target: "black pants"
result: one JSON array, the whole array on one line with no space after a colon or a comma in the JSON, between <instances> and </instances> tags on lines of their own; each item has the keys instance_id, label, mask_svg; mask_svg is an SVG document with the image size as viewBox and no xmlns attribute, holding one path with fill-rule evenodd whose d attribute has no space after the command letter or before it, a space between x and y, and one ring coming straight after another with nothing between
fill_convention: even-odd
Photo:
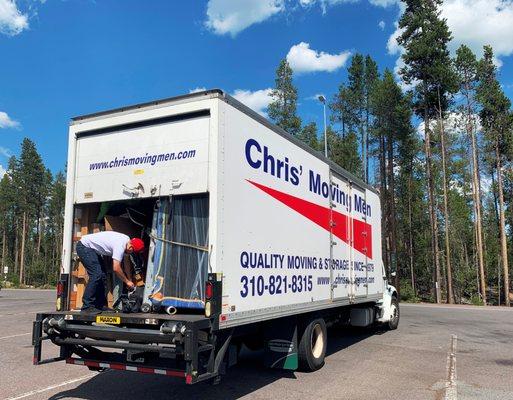
<instances>
[{"instance_id":1,"label":"black pants","mask_svg":"<svg viewBox=\"0 0 513 400\"><path fill-rule=\"evenodd\" d=\"M83 303L82 310L93 307L100 309L107 305L106 292L106 279L105 266L101 255L100 255L94 250L85 246L79 241L76 246L76 251L88 274L89 279L83 295Z\"/></svg>"}]
</instances>

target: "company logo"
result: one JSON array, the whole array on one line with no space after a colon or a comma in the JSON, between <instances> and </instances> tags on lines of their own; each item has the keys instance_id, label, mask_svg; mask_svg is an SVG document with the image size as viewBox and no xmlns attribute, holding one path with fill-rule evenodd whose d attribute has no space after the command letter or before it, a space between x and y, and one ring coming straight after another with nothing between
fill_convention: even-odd
<instances>
[{"instance_id":1,"label":"company logo","mask_svg":"<svg viewBox=\"0 0 513 400\"><path fill-rule=\"evenodd\" d=\"M249 180L246 181L267 194L305 217L319 226L328 231L332 231L333 235L337 237L354 248L354 249L372 259L372 226L366 222L358 220L349 216L328 208L271 188Z\"/></svg>"}]
</instances>

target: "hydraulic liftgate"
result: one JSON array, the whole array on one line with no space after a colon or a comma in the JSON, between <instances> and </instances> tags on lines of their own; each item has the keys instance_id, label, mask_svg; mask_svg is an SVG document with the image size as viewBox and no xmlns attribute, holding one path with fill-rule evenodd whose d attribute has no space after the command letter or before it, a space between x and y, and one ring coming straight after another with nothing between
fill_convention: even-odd
<instances>
[{"instance_id":1,"label":"hydraulic liftgate","mask_svg":"<svg viewBox=\"0 0 513 400\"><path fill-rule=\"evenodd\" d=\"M218 330L218 322L220 311L220 296L221 282L214 279L213 274L209 274L209 282L213 284L212 309L212 317L208 318L201 314L172 315L149 313L104 313L97 315L68 311L37 314L33 326L32 343L34 347L33 364L37 365L64 360L69 364L84 365L94 370L113 369L165 375L185 378L186 383L190 384L217 377L226 370L229 350L233 329ZM60 353L58 357L42 360L43 342L47 340L60 347Z\"/></svg>"}]
</instances>

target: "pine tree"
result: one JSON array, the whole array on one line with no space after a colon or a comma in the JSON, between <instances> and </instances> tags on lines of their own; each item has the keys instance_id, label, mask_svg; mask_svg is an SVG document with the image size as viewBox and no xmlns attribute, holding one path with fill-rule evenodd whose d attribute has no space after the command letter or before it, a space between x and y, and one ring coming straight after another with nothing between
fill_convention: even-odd
<instances>
[{"instance_id":1,"label":"pine tree","mask_svg":"<svg viewBox=\"0 0 513 400\"><path fill-rule=\"evenodd\" d=\"M477 98L481 105L480 117L486 140L489 146L493 151L495 157L494 166L497 178L499 227L501 258L504 280L504 289L505 305L510 306L509 291L509 276L508 255L505 220L504 185L504 174L503 167L505 160L505 156L508 151L509 140L512 133L512 125L511 102L505 95L497 79L497 73L496 68L493 62L493 49L489 46L485 46L483 59L479 63L478 67L479 81L477 89Z\"/></svg>"},{"instance_id":2,"label":"pine tree","mask_svg":"<svg viewBox=\"0 0 513 400\"><path fill-rule=\"evenodd\" d=\"M327 126L328 148L328 158L349 172L356 176L361 176L362 170L361 158L359 157L358 150L358 136L353 132L349 132L344 136L339 135L331 126ZM324 136L323 134L319 140L319 143L324 143Z\"/></svg>"},{"instance_id":3,"label":"pine tree","mask_svg":"<svg viewBox=\"0 0 513 400\"><path fill-rule=\"evenodd\" d=\"M49 220L48 227L48 244L51 252L50 263L48 267L50 271L49 275L52 280L57 281L59 270L60 260L62 253L63 231L66 184L66 180L65 176L62 172L58 172L55 176L50 193L50 198L48 204L48 216ZM51 281L47 283L52 283Z\"/></svg>"},{"instance_id":4,"label":"pine tree","mask_svg":"<svg viewBox=\"0 0 513 400\"><path fill-rule=\"evenodd\" d=\"M350 95L350 100L351 112L354 116L357 125L356 129L360 139L360 152L362 160L363 173L362 178L366 177L366 163L365 159L366 145L365 137L366 133L365 128L366 114L365 116L366 100L365 61L364 56L358 53L353 56L348 71L348 87Z\"/></svg>"},{"instance_id":5,"label":"pine tree","mask_svg":"<svg viewBox=\"0 0 513 400\"><path fill-rule=\"evenodd\" d=\"M464 99L464 103L460 108L460 112L463 116L466 133L470 140L470 144L472 175L472 193L474 213L474 222L476 249L480 280L481 297L484 303L487 304L486 287L486 280L484 256L481 194L480 181L479 156L476 135L477 124L476 119L477 109L475 100L477 81L478 83L477 68L478 65L476 57L468 46L462 45L456 52L455 66L460 82L460 92Z\"/></svg>"},{"instance_id":6,"label":"pine tree","mask_svg":"<svg viewBox=\"0 0 513 400\"><path fill-rule=\"evenodd\" d=\"M434 271L434 291L437 303L441 303L441 272L439 258L438 235L438 228L434 182L432 168L431 120L438 117L437 109L443 113L447 110L450 100L447 94L456 91L454 75L450 73L451 60L447 46L451 39L451 34L445 20L440 17L439 7L443 0L402 0L405 4L405 10L399 22L399 27L403 31L397 40L398 44L404 47L405 51L402 56L405 65L400 72L405 83L414 85L414 93L413 104L416 114L423 119L424 125L426 168L428 191L428 201L431 229L431 242Z\"/></svg>"},{"instance_id":7,"label":"pine tree","mask_svg":"<svg viewBox=\"0 0 513 400\"><path fill-rule=\"evenodd\" d=\"M297 90L293 83L292 78L293 72L287 60L283 59L280 63L276 72L275 87L271 93L272 100L268 107L268 115L275 123L291 135L296 135L300 132L301 126L301 119L296 115L297 101Z\"/></svg>"},{"instance_id":8,"label":"pine tree","mask_svg":"<svg viewBox=\"0 0 513 400\"><path fill-rule=\"evenodd\" d=\"M317 126L315 122L311 122L303 127L299 134L298 133L297 138L315 150L320 150L319 146L319 142L317 136Z\"/></svg>"},{"instance_id":9,"label":"pine tree","mask_svg":"<svg viewBox=\"0 0 513 400\"><path fill-rule=\"evenodd\" d=\"M365 77L364 98L365 103L364 106L364 115L365 119L364 122L365 126L364 131L364 153L363 157L364 163L364 174L365 182L369 183L369 134L371 127L372 120L371 105L371 96L375 86L379 78L378 65L368 54L365 59L365 72L364 79Z\"/></svg>"},{"instance_id":10,"label":"pine tree","mask_svg":"<svg viewBox=\"0 0 513 400\"><path fill-rule=\"evenodd\" d=\"M47 183L45 177L46 171L41 158L37 151L34 143L30 139L24 138L22 143L20 156L15 174L14 182L18 190L20 200L21 222L21 228L20 262L19 277L20 283L26 284L25 268L27 261L26 245L33 228L34 220L37 216L42 206L41 204L45 199L44 194L46 190L45 183Z\"/></svg>"},{"instance_id":11,"label":"pine tree","mask_svg":"<svg viewBox=\"0 0 513 400\"><path fill-rule=\"evenodd\" d=\"M333 102L329 105L332 111L331 118L332 122L340 125L340 129L339 132L343 138L349 132L354 131L358 124L358 119L354 111L352 96L351 91L344 82L339 87L338 92L335 96Z\"/></svg>"},{"instance_id":12,"label":"pine tree","mask_svg":"<svg viewBox=\"0 0 513 400\"><path fill-rule=\"evenodd\" d=\"M397 262L397 245L398 241L396 203L397 199L396 192L396 177L395 166L399 164L398 155L398 143L409 140L413 130L411 123L411 109L410 98L404 95L401 89L395 81L393 74L390 70L386 70L382 79L374 84L374 89L370 97L370 104L374 119L373 134L377 136L382 143L383 153L384 175L381 180L386 183L382 190L382 204L386 204L386 212L384 216L385 226L385 239L389 246L389 253L388 257L391 270L397 271L395 285L399 288L401 271L398 271Z\"/></svg>"},{"instance_id":13,"label":"pine tree","mask_svg":"<svg viewBox=\"0 0 513 400\"><path fill-rule=\"evenodd\" d=\"M1 250L0 267L8 266L8 255L9 251L8 244L11 232L9 228L11 225L14 201L13 189L10 176L6 172L0 181L0 235L2 243Z\"/></svg>"}]
</instances>

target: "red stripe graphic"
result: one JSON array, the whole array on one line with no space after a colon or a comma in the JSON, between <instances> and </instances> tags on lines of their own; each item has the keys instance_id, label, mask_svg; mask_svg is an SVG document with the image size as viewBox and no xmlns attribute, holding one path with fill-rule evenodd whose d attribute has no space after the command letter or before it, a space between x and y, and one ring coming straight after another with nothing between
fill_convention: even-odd
<instances>
[{"instance_id":1,"label":"red stripe graphic","mask_svg":"<svg viewBox=\"0 0 513 400\"><path fill-rule=\"evenodd\" d=\"M352 246L354 249L372 259L372 226L366 222L355 219L336 211L288 194L257 183L250 180L246 180L251 184L305 217L324 229L330 231L330 212L332 215L333 225L333 235ZM350 243L351 239L349 234L352 230L352 243Z\"/></svg>"}]
</instances>

